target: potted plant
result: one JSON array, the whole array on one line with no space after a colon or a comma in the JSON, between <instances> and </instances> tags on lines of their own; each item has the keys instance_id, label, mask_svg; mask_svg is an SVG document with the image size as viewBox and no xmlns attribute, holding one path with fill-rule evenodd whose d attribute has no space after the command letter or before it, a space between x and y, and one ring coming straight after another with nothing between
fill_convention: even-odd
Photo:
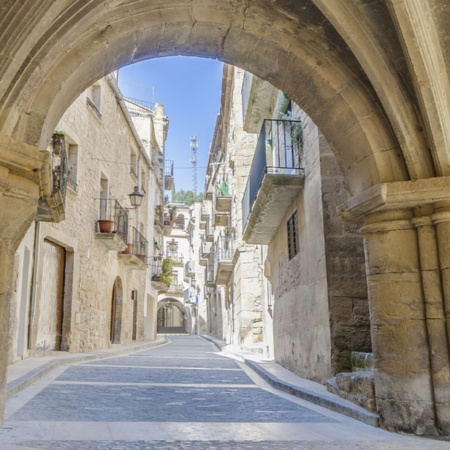
<instances>
[{"instance_id":1,"label":"potted plant","mask_svg":"<svg viewBox=\"0 0 450 450\"><path fill-rule=\"evenodd\" d=\"M52 142L53 150L55 155L60 155L62 147L63 147L65 140L64 132L56 130L53 134L52 137Z\"/></svg>"},{"instance_id":2,"label":"potted plant","mask_svg":"<svg viewBox=\"0 0 450 450\"><path fill-rule=\"evenodd\" d=\"M161 280L169 287L172 281L172 277L173 261L169 258L165 258L162 263L162 267Z\"/></svg>"},{"instance_id":3,"label":"potted plant","mask_svg":"<svg viewBox=\"0 0 450 450\"><path fill-rule=\"evenodd\" d=\"M108 219L100 219L98 220L99 228L101 233L112 233L114 232L115 224L114 220Z\"/></svg>"}]
</instances>

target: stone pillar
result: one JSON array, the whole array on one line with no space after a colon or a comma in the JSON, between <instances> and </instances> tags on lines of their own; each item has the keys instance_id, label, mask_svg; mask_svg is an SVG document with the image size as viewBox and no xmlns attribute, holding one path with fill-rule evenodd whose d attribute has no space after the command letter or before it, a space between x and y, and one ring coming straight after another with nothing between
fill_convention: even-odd
<instances>
[{"instance_id":1,"label":"stone pillar","mask_svg":"<svg viewBox=\"0 0 450 450\"><path fill-rule=\"evenodd\" d=\"M448 330L446 323L443 293L442 288L436 232L431 217L427 216L413 218L412 223L417 229L420 254L420 264L425 304L426 324L430 349L431 372L436 414L437 427L440 433L446 435L450 434L450 364L448 338ZM447 220L450 220L450 213L447 213Z\"/></svg>"},{"instance_id":2,"label":"stone pillar","mask_svg":"<svg viewBox=\"0 0 450 450\"><path fill-rule=\"evenodd\" d=\"M366 215L361 230L364 240L369 301L370 307L372 344L375 362L375 385L377 409L383 426L388 429L422 434L436 434L433 394L430 372L430 362L421 277L419 266L419 251L416 231L411 223L412 212L407 210L393 210Z\"/></svg>"},{"instance_id":3,"label":"stone pillar","mask_svg":"<svg viewBox=\"0 0 450 450\"><path fill-rule=\"evenodd\" d=\"M9 344L10 303L12 295L15 251L36 215L40 189L42 169L44 164L47 160L45 155L36 148L16 141L9 137L0 135L0 427L3 422L7 368L8 342Z\"/></svg>"},{"instance_id":4,"label":"stone pillar","mask_svg":"<svg viewBox=\"0 0 450 450\"><path fill-rule=\"evenodd\" d=\"M441 274L442 285L444 297L444 306L443 304L447 337L447 344L450 345L450 209L447 205L446 209L440 208L436 208L436 212L432 217L436 227L437 241Z\"/></svg>"}]
</instances>

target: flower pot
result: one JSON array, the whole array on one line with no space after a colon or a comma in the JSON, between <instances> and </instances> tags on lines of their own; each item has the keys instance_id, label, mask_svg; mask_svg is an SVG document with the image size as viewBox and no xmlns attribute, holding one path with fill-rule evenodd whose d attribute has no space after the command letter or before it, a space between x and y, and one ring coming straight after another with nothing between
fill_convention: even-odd
<instances>
[{"instance_id":1,"label":"flower pot","mask_svg":"<svg viewBox=\"0 0 450 450\"><path fill-rule=\"evenodd\" d=\"M124 251L125 254L133 254L133 244L127 244L127 248Z\"/></svg>"},{"instance_id":2,"label":"flower pot","mask_svg":"<svg viewBox=\"0 0 450 450\"><path fill-rule=\"evenodd\" d=\"M99 228L101 233L113 233L114 229L114 225L115 225L113 220L109 220L101 219L102 220L98 220Z\"/></svg>"}]
</instances>

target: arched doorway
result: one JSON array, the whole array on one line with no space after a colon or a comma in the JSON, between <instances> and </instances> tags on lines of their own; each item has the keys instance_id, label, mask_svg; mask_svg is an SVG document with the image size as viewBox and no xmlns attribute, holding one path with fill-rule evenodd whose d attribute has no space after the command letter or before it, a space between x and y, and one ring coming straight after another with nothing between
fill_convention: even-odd
<instances>
[{"instance_id":1,"label":"arched doorway","mask_svg":"<svg viewBox=\"0 0 450 450\"><path fill-rule=\"evenodd\" d=\"M166 299L159 302L157 316L157 333L162 333L166 334L175 333L186 333L186 314L183 305L178 301L174 299Z\"/></svg>"},{"instance_id":2,"label":"arched doorway","mask_svg":"<svg viewBox=\"0 0 450 450\"><path fill-rule=\"evenodd\" d=\"M116 344L121 342L121 330L122 320L123 298L122 280L118 276L114 283L112 291L111 307L110 330L110 339L111 343Z\"/></svg>"}]
</instances>

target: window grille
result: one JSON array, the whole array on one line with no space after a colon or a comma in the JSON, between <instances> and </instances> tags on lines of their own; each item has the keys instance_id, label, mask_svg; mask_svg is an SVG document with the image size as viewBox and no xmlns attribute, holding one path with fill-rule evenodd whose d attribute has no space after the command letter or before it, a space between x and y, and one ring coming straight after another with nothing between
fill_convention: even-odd
<instances>
[{"instance_id":1,"label":"window grille","mask_svg":"<svg viewBox=\"0 0 450 450\"><path fill-rule=\"evenodd\" d=\"M290 260L296 256L299 252L298 232L298 228L297 211L295 211L288 220L287 224L288 240L288 246L289 258Z\"/></svg>"}]
</instances>

